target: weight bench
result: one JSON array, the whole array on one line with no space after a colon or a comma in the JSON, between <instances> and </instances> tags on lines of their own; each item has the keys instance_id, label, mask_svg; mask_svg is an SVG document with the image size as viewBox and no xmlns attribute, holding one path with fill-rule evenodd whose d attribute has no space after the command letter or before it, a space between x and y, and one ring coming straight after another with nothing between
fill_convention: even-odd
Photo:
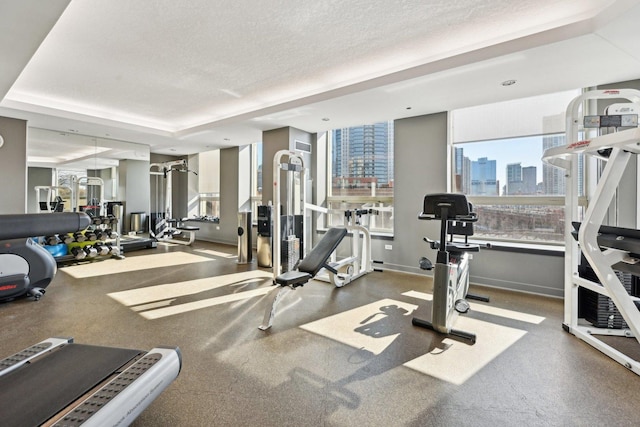
<instances>
[{"instance_id":1,"label":"weight bench","mask_svg":"<svg viewBox=\"0 0 640 427\"><path fill-rule=\"evenodd\" d=\"M178 225L181 223L176 219L170 219L166 221L169 223L169 229L164 232L168 231L170 237L166 238L163 238L163 240L169 243L174 243L181 244L189 246L195 241L196 233L199 229L199 227L183 225ZM185 239L178 239L174 237L178 235L188 237Z\"/></svg>"},{"instance_id":2,"label":"weight bench","mask_svg":"<svg viewBox=\"0 0 640 427\"><path fill-rule=\"evenodd\" d=\"M178 243L186 245L191 245L195 240L196 233L199 229L199 227L191 226L180 226L175 229L179 231L181 235L182 234L188 235L188 240L183 241L178 239L174 239L170 242L177 243Z\"/></svg>"},{"instance_id":3,"label":"weight bench","mask_svg":"<svg viewBox=\"0 0 640 427\"><path fill-rule=\"evenodd\" d=\"M259 329L264 330L269 329L272 325L273 320L277 304L285 293L298 287L302 286L310 280L323 268L324 268L337 275L337 271L328 261L332 254L347 234L347 228L332 228L327 231L323 237L304 259L299 262L297 266L297 270L289 271L281 274L274 279L275 284L280 285L270 293L269 300L262 324Z\"/></svg>"}]
</instances>

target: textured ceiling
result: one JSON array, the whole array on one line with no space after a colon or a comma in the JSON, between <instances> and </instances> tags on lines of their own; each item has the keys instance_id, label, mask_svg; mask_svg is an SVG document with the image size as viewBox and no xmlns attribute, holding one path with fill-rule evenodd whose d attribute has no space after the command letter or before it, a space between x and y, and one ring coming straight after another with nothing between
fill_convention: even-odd
<instances>
[{"instance_id":1,"label":"textured ceiling","mask_svg":"<svg viewBox=\"0 0 640 427\"><path fill-rule=\"evenodd\" d=\"M562 68L578 68L573 77L576 85L606 83L611 79L640 77L637 25L629 18L624 26L611 24L625 19L625 13L638 16L637 0L451 0L447 1L397 0L304 1L194 0L72 0L0 102L0 114L28 118L35 126L146 143L158 152L167 149L182 154L223 146L247 144L259 140L260 131L289 124L312 132L327 126L317 114L330 116L334 127L367 121L433 112L518 96L572 88ZM515 78L526 84L517 73L539 79L504 95L482 87L489 77L496 86L503 79ZM599 72L600 82L581 65L581 57L592 55L590 69L604 57L621 64L616 73ZM36 0L22 1L33 12ZM0 89L10 75L0 75ZM585 52L591 45L601 51ZM377 104L392 105L388 110Z\"/></svg>"}]
</instances>

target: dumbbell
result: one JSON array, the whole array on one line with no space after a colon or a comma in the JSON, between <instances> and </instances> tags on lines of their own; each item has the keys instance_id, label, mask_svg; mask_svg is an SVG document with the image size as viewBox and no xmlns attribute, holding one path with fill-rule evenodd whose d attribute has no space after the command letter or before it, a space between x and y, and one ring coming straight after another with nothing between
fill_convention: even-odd
<instances>
[{"instance_id":1,"label":"dumbbell","mask_svg":"<svg viewBox=\"0 0 640 427\"><path fill-rule=\"evenodd\" d=\"M88 258L93 258L97 256L98 254L97 250L91 245L87 245L83 247L83 249L86 254Z\"/></svg>"},{"instance_id":2,"label":"dumbbell","mask_svg":"<svg viewBox=\"0 0 640 427\"><path fill-rule=\"evenodd\" d=\"M57 236L53 235L55 236L46 236L45 239L45 244L50 246L57 245L60 241L60 240Z\"/></svg>"},{"instance_id":3,"label":"dumbbell","mask_svg":"<svg viewBox=\"0 0 640 427\"><path fill-rule=\"evenodd\" d=\"M95 231L86 231L85 234L85 238L90 241L94 241L97 240L97 235Z\"/></svg>"},{"instance_id":4,"label":"dumbbell","mask_svg":"<svg viewBox=\"0 0 640 427\"><path fill-rule=\"evenodd\" d=\"M115 232L111 229L105 229L104 232L107 237L108 238L113 239L117 238L117 233Z\"/></svg>"},{"instance_id":5,"label":"dumbbell","mask_svg":"<svg viewBox=\"0 0 640 427\"><path fill-rule=\"evenodd\" d=\"M86 241L86 237L83 233L79 232L77 232L73 233L74 242L81 242L79 243Z\"/></svg>"},{"instance_id":6,"label":"dumbbell","mask_svg":"<svg viewBox=\"0 0 640 427\"><path fill-rule=\"evenodd\" d=\"M78 260L80 260L86 258L87 254L86 253L83 249L82 247L73 247L70 251L73 256Z\"/></svg>"},{"instance_id":7,"label":"dumbbell","mask_svg":"<svg viewBox=\"0 0 640 427\"><path fill-rule=\"evenodd\" d=\"M67 233L59 233L58 236L62 243L67 244L71 243L74 241L74 237L71 235Z\"/></svg>"},{"instance_id":8,"label":"dumbbell","mask_svg":"<svg viewBox=\"0 0 640 427\"><path fill-rule=\"evenodd\" d=\"M110 248L110 251L111 255L115 256L119 256L121 252L120 253L120 248L117 246L113 246L109 243L105 244Z\"/></svg>"},{"instance_id":9,"label":"dumbbell","mask_svg":"<svg viewBox=\"0 0 640 427\"><path fill-rule=\"evenodd\" d=\"M99 243L98 243L94 245L93 246L97 252L98 255L103 256L109 254L111 248L105 244Z\"/></svg>"}]
</instances>

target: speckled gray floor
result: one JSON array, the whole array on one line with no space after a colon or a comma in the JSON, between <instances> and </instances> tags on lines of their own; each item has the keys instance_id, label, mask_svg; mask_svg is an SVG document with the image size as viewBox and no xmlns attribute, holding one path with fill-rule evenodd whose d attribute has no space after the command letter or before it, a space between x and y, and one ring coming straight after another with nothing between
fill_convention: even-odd
<instances>
[{"instance_id":1,"label":"speckled gray floor","mask_svg":"<svg viewBox=\"0 0 640 427\"><path fill-rule=\"evenodd\" d=\"M411 292L429 292L429 279L394 272L372 273L339 290L316 280L284 296L272 328L265 332L258 330L265 310L267 280L261 279L256 264L238 265L233 257L235 247L198 242L191 246L162 247L127 254L139 268L120 273L116 262L85 269L84 278L78 278L77 269L62 267L41 301L20 300L0 305L2 358L50 336L73 336L78 343L145 349L160 345L180 346L184 358L181 375L134 423L138 426L531 426L638 425L640 378L562 330L562 300L476 287L477 292L491 296L490 308L531 315L539 322L474 309L459 321L477 329L479 343L471 347L411 326L412 309L420 317L428 317L429 304ZM187 253L181 265L155 265L150 260L171 252ZM445 362L434 375L425 373L435 364ZM448 381L462 371L470 375L458 381ZM147 294L131 290L147 288Z\"/></svg>"}]
</instances>

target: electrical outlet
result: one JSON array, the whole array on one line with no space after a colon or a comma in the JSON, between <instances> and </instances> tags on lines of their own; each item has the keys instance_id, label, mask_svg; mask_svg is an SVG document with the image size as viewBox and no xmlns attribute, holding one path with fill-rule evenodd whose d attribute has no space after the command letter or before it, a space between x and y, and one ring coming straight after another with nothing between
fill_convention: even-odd
<instances>
[{"instance_id":1,"label":"electrical outlet","mask_svg":"<svg viewBox=\"0 0 640 427\"><path fill-rule=\"evenodd\" d=\"M384 246L385 250L392 250L392 246L391 244L387 244Z\"/></svg>"}]
</instances>

